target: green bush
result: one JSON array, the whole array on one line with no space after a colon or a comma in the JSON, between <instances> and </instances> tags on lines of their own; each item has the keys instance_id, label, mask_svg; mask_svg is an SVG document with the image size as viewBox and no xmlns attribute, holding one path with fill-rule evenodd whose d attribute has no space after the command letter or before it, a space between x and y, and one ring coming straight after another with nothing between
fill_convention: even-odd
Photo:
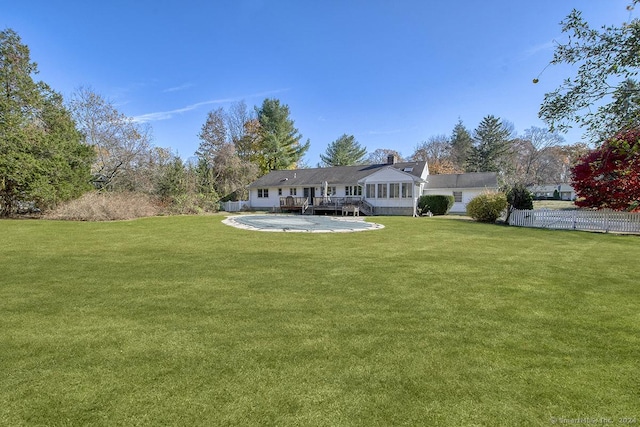
<instances>
[{"instance_id":1,"label":"green bush","mask_svg":"<svg viewBox=\"0 0 640 427\"><path fill-rule=\"evenodd\" d=\"M526 210L533 210L533 195L523 184L517 184L510 188L506 195L508 203L511 209Z\"/></svg>"},{"instance_id":2,"label":"green bush","mask_svg":"<svg viewBox=\"0 0 640 427\"><path fill-rule=\"evenodd\" d=\"M472 199L467 205L467 214L475 220L481 222L493 223L500 217L507 207L507 199L505 194L501 193L483 193Z\"/></svg>"},{"instance_id":3,"label":"green bush","mask_svg":"<svg viewBox=\"0 0 640 427\"><path fill-rule=\"evenodd\" d=\"M418 204L418 208L420 212L425 213L429 211L434 215L446 215L454 204L454 196L450 195L424 195L419 198Z\"/></svg>"}]
</instances>

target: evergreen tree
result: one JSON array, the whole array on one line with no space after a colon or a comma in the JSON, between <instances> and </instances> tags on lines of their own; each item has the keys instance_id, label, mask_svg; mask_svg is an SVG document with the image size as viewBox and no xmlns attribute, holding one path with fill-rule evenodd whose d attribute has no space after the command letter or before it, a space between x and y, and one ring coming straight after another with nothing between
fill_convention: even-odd
<instances>
[{"instance_id":1,"label":"evergreen tree","mask_svg":"<svg viewBox=\"0 0 640 427\"><path fill-rule=\"evenodd\" d=\"M499 118L489 115L484 118L474 132L474 142L468 162L467 172L497 172L506 173L509 169L509 158L511 153L512 139L512 130L502 122Z\"/></svg>"},{"instance_id":2,"label":"evergreen tree","mask_svg":"<svg viewBox=\"0 0 640 427\"><path fill-rule=\"evenodd\" d=\"M473 140L470 133L463 124L460 119L453 130L450 140L450 159L456 169L464 171L467 167L467 163L472 151L473 144Z\"/></svg>"},{"instance_id":3,"label":"evergreen tree","mask_svg":"<svg viewBox=\"0 0 640 427\"><path fill-rule=\"evenodd\" d=\"M257 119L260 125L260 134L259 151L257 155L258 165L261 175L273 170L290 169L295 168L309 148L310 142L300 143L302 136L294 125L294 121L289 118L289 106L281 105L278 99L265 99L261 107L256 109Z\"/></svg>"},{"instance_id":4,"label":"evergreen tree","mask_svg":"<svg viewBox=\"0 0 640 427\"><path fill-rule=\"evenodd\" d=\"M187 193L187 170L180 157L174 156L169 162L161 168L161 172L156 187L156 192L165 202L169 202L178 197Z\"/></svg>"},{"instance_id":5,"label":"evergreen tree","mask_svg":"<svg viewBox=\"0 0 640 427\"><path fill-rule=\"evenodd\" d=\"M324 155L320 153L320 157L322 161L322 166L347 166L360 164L364 162L364 158L367 152L365 147L361 147L353 135L349 135L343 134L341 137L329 144Z\"/></svg>"},{"instance_id":6,"label":"evergreen tree","mask_svg":"<svg viewBox=\"0 0 640 427\"><path fill-rule=\"evenodd\" d=\"M197 182L196 189L198 193L206 194L215 192L215 181L212 168L209 165L206 159L202 158L198 158L197 162L195 166L195 173L197 177Z\"/></svg>"},{"instance_id":7,"label":"evergreen tree","mask_svg":"<svg viewBox=\"0 0 640 427\"><path fill-rule=\"evenodd\" d=\"M90 169L94 154L91 148L81 143L81 135L77 130L69 112L63 106L62 97L42 82L35 82L31 76L37 73L37 65L31 61L28 47L21 43L21 38L12 30L8 29L0 32L0 215L11 215L21 206L31 205L43 209L54 206L58 203L78 196L90 188Z\"/></svg>"}]
</instances>

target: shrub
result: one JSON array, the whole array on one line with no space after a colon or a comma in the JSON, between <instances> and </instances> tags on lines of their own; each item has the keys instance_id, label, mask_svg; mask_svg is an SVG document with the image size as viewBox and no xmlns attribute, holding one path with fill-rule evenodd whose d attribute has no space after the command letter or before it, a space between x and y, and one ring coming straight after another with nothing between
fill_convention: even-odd
<instances>
[{"instance_id":1,"label":"shrub","mask_svg":"<svg viewBox=\"0 0 640 427\"><path fill-rule=\"evenodd\" d=\"M467 206L467 214L475 220L481 222L493 223L500 217L507 207L507 199L504 193L484 193L477 196L470 201Z\"/></svg>"},{"instance_id":2,"label":"shrub","mask_svg":"<svg viewBox=\"0 0 640 427\"><path fill-rule=\"evenodd\" d=\"M164 198L163 201L163 213L169 215L183 215L200 214L204 211L198 206L197 199L197 195L184 193L172 197Z\"/></svg>"},{"instance_id":3,"label":"shrub","mask_svg":"<svg viewBox=\"0 0 640 427\"><path fill-rule=\"evenodd\" d=\"M510 209L527 210L533 210L533 195L524 185L520 184L516 184L508 190L506 195L507 199Z\"/></svg>"},{"instance_id":4,"label":"shrub","mask_svg":"<svg viewBox=\"0 0 640 427\"><path fill-rule=\"evenodd\" d=\"M100 221L123 220L158 215L160 211L159 207L150 196L141 193L121 192L108 192L104 193L96 192L90 192L77 199L64 203L48 213L45 217L49 219L85 221Z\"/></svg>"},{"instance_id":5,"label":"shrub","mask_svg":"<svg viewBox=\"0 0 640 427\"><path fill-rule=\"evenodd\" d=\"M418 208L420 212L425 213L429 211L434 215L446 215L454 204L454 197L451 195L424 195L419 198L418 204Z\"/></svg>"},{"instance_id":6,"label":"shrub","mask_svg":"<svg viewBox=\"0 0 640 427\"><path fill-rule=\"evenodd\" d=\"M214 193L210 194L194 193L185 193L176 196L163 199L164 209L165 213L172 215L179 215L200 214L212 212L217 212L219 209L219 201L217 195Z\"/></svg>"}]
</instances>

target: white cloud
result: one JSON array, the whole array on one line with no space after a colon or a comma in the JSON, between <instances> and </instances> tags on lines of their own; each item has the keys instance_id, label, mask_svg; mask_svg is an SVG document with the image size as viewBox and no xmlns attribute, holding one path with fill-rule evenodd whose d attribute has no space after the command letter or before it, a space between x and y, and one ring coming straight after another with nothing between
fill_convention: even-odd
<instances>
[{"instance_id":1,"label":"white cloud","mask_svg":"<svg viewBox=\"0 0 640 427\"><path fill-rule=\"evenodd\" d=\"M544 43L533 46L525 50L521 55L521 59L524 60L536 55L541 52L551 51L554 50L557 43L554 39L553 41L549 41Z\"/></svg>"},{"instance_id":2,"label":"white cloud","mask_svg":"<svg viewBox=\"0 0 640 427\"><path fill-rule=\"evenodd\" d=\"M180 91L190 88L194 86L194 84L190 83L186 83L175 87L168 88L164 90L163 89L163 93L166 93Z\"/></svg>"},{"instance_id":3,"label":"white cloud","mask_svg":"<svg viewBox=\"0 0 640 427\"><path fill-rule=\"evenodd\" d=\"M209 100L189 105L185 107L167 111L155 112L138 115L132 118L135 123L144 123L171 119L176 115L182 114L199 108L207 105L222 104L240 101L247 98L253 98L271 95L289 90L289 89L276 90L263 92L240 97Z\"/></svg>"},{"instance_id":4,"label":"white cloud","mask_svg":"<svg viewBox=\"0 0 640 427\"><path fill-rule=\"evenodd\" d=\"M194 104L181 108L168 111L148 113L136 116L133 117L133 121L139 123L143 123L155 121L167 120L178 114L180 114L194 110L206 105L218 104L232 102L237 100L229 97L228 99L223 99L213 100L201 102Z\"/></svg>"}]
</instances>

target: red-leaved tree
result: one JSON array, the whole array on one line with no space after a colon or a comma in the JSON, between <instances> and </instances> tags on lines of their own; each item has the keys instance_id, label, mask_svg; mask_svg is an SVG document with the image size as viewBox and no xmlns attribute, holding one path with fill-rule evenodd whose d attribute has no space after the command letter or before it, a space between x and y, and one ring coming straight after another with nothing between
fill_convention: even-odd
<instances>
[{"instance_id":1,"label":"red-leaved tree","mask_svg":"<svg viewBox=\"0 0 640 427\"><path fill-rule=\"evenodd\" d=\"M572 176L572 183L577 195L576 205L581 207L602 208L607 208L620 211L640 211L640 128L623 132L609 139L600 147L580 158L571 170Z\"/></svg>"}]
</instances>

